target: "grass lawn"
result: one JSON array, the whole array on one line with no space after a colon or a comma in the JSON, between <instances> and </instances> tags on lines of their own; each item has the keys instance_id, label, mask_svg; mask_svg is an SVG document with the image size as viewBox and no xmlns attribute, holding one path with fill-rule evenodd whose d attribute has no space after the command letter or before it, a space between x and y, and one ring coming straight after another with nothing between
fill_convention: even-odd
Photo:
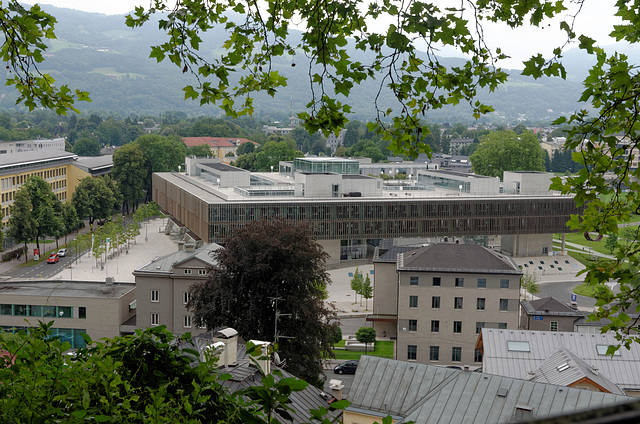
<instances>
[{"instance_id":1,"label":"grass lawn","mask_svg":"<svg viewBox=\"0 0 640 424\"><path fill-rule=\"evenodd\" d=\"M594 286L586 285L588 284L584 283L577 286L573 290L576 294L593 298L597 290L598 289ZM610 291L609 287L603 285L601 289L606 289L604 290ZM600 289L600 287L597 288Z\"/></svg>"},{"instance_id":2,"label":"grass lawn","mask_svg":"<svg viewBox=\"0 0 640 424\"><path fill-rule=\"evenodd\" d=\"M394 341L376 341L375 346L375 350L372 352L367 352L367 355L374 356L389 358L393 359L394 347ZM335 355L336 359L345 360L359 360L364 353L365 352L355 352L340 350L332 350ZM336 347L344 347L344 340L334 345Z\"/></svg>"}]
</instances>

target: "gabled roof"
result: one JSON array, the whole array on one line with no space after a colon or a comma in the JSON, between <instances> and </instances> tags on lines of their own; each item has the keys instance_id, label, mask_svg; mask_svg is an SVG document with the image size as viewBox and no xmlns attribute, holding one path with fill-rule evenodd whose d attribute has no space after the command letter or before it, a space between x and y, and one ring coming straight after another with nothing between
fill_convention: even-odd
<instances>
[{"instance_id":1,"label":"gabled roof","mask_svg":"<svg viewBox=\"0 0 640 424\"><path fill-rule=\"evenodd\" d=\"M429 365L363 355L348 396L352 404L347 410L381 416L390 414L401 423L412 421L423 424L452 423L505 423L521 421L516 415L516 409L526 412L531 411L531 420L592 408L628 402L628 397L592 391L583 390L474 372L458 370Z\"/></svg>"},{"instance_id":2,"label":"gabled roof","mask_svg":"<svg viewBox=\"0 0 640 424\"><path fill-rule=\"evenodd\" d=\"M398 254L415 250L419 247L413 246L393 246L377 258L372 261L375 263L396 263Z\"/></svg>"},{"instance_id":3,"label":"gabled roof","mask_svg":"<svg viewBox=\"0 0 640 424\"><path fill-rule=\"evenodd\" d=\"M629 350L622 348L618 350L617 354L612 356L604 354L608 346L618 344L613 334L538 331L524 330L504 330L483 328L478 340L477 347L483 349L483 370L488 373L516 378L527 378L527 373L540 367L555 351L558 347L562 346L607 377L622 390L640 390L640 345L632 343ZM509 342L526 342L529 350L509 350Z\"/></svg>"},{"instance_id":4,"label":"gabled roof","mask_svg":"<svg viewBox=\"0 0 640 424\"><path fill-rule=\"evenodd\" d=\"M398 255L397 271L406 271L441 272L470 273L513 274L521 275L522 273L512 259L508 257L478 245L447 243L437 243Z\"/></svg>"},{"instance_id":5,"label":"gabled roof","mask_svg":"<svg viewBox=\"0 0 640 424\"><path fill-rule=\"evenodd\" d=\"M567 305L551 297L546 297L544 298L538 299L531 301L521 301L522 305L525 311L528 315L539 315L562 316L572 316L578 318L586 315L586 313L578 310L573 309Z\"/></svg>"},{"instance_id":6,"label":"gabled roof","mask_svg":"<svg viewBox=\"0 0 640 424\"><path fill-rule=\"evenodd\" d=\"M157 258L137 269L133 273L134 275L149 274L172 274L173 268L191 260L196 259L202 262L204 266L212 267L217 263L211 257L210 253L223 247L215 243L210 243L192 251L184 250L179 250L173 253Z\"/></svg>"},{"instance_id":7,"label":"gabled roof","mask_svg":"<svg viewBox=\"0 0 640 424\"><path fill-rule=\"evenodd\" d=\"M563 346L558 346L556 350L537 368L531 372L528 379L532 381L540 382L564 386L570 386L585 379L589 380L595 385L599 386L601 390L611 393L625 395L624 391L619 388L596 368L588 364L583 360Z\"/></svg>"}]
</instances>

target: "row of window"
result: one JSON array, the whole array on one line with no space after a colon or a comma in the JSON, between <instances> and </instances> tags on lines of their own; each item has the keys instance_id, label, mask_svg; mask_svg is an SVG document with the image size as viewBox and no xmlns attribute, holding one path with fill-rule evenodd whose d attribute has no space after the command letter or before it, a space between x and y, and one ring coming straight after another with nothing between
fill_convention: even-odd
<instances>
[{"instance_id":1,"label":"row of window","mask_svg":"<svg viewBox=\"0 0 640 424\"><path fill-rule=\"evenodd\" d=\"M509 311L509 299L499 299L499 311ZM486 306L486 298L476 298L476 310L485 310ZM454 297L454 309L459 310L463 310L463 297ZM441 300L440 296L432 296L432 309L440 309L441 305ZM409 308L418 308L418 296L412 295L409 298Z\"/></svg>"},{"instance_id":2,"label":"row of window","mask_svg":"<svg viewBox=\"0 0 640 424\"><path fill-rule=\"evenodd\" d=\"M408 331L417 332L418 330L418 320L414 319L408 319ZM440 320L431 320L431 333L440 333ZM462 334L462 321L453 321L453 334ZM481 329L485 327L485 322L476 322L476 334L480 333ZM497 328L502 329L507 329L507 323L497 323ZM556 326L555 327L556 329L550 331L557 331L557 326L557 322L555 322Z\"/></svg>"},{"instance_id":3,"label":"row of window","mask_svg":"<svg viewBox=\"0 0 640 424\"><path fill-rule=\"evenodd\" d=\"M68 306L33 305L0 304L0 315L20 316L37 317L48 317L69 318L73 318L73 311L74 307ZM86 307L78 307L78 318L82 319L86 319Z\"/></svg>"},{"instance_id":4,"label":"row of window","mask_svg":"<svg viewBox=\"0 0 640 424\"><path fill-rule=\"evenodd\" d=\"M477 278L477 288L486 288L487 283L486 278ZM508 289L510 284L510 279L500 279L500 289ZM464 287L464 277L456 277L454 282L455 287ZM415 286L419 285L420 276L410 276L410 285ZM432 286L437 287L441 286L442 281L440 277L432 277Z\"/></svg>"},{"instance_id":5,"label":"row of window","mask_svg":"<svg viewBox=\"0 0 640 424\"><path fill-rule=\"evenodd\" d=\"M440 346L429 346L429 361L440 361ZM451 362L462 362L462 347L451 347ZM407 360L417 360L417 355L418 349L417 345L407 345ZM482 352L478 349L474 349L474 362L482 362Z\"/></svg>"},{"instance_id":6,"label":"row of window","mask_svg":"<svg viewBox=\"0 0 640 424\"><path fill-rule=\"evenodd\" d=\"M156 303L160 301L159 296L159 290L153 289L152 288L150 299L151 297L151 302ZM191 293L189 292L183 292L182 296L183 298L183 304L187 305L191 298Z\"/></svg>"},{"instance_id":7,"label":"row of window","mask_svg":"<svg viewBox=\"0 0 640 424\"><path fill-rule=\"evenodd\" d=\"M188 315L183 315L183 328L191 328L192 326L192 316ZM159 313L151 313L151 326L156 326L160 325Z\"/></svg>"},{"instance_id":8,"label":"row of window","mask_svg":"<svg viewBox=\"0 0 640 424\"><path fill-rule=\"evenodd\" d=\"M81 334L86 334L86 329L79 329L57 328L50 328L49 333L50 337L58 337L61 342L66 342L70 344L71 348L82 348L86 346L86 344ZM29 331L28 327L14 327L2 326L0 329L3 331L11 333L15 333L21 330Z\"/></svg>"}]
</instances>

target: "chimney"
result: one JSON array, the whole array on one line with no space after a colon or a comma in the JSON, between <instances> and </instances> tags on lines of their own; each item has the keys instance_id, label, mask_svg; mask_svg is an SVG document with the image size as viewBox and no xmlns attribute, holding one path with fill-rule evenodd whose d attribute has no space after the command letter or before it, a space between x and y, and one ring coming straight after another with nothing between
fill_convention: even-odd
<instances>
[{"instance_id":1,"label":"chimney","mask_svg":"<svg viewBox=\"0 0 640 424\"><path fill-rule=\"evenodd\" d=\"M185 243L184 246L185 251L189 252L193 252L195 249L195 243L191 242L187 243Z\"/></svg>"},{"instance_id":2,"label":"chimney","mask_svg":"<svg viewBox=\"0 0 640 424\"><path fill-rule=\"evenodd\" d=\"M179 241L178 242L178 251L180 251L184 250L184 248L185 242L181 240Z\"/></svg>"},{"instance_id":3,"label":"chimney","mask_svg":"<svg viewBox=\"0 0 640 424\"><path fill-rule=\"evenodd\" d=\"M257 346L256 350L259 350L259 355L254 358L257 364L266 376L271 373L271 357L269 351L270 342L254 340L250 340L250 342Z\"/></svg>"},{"instance_id":4,"label":"chimney","mask_svg":"<svg viewBox=\"0 0 640 424\"><path fill-rule=\"evenodd\" d=\"M209 349L213 349L218 358L217 365L221 367L233 365L237 363L237 342L238 334L236 330L232 328L225 328L214 333L213 339L213 343L208 346Z\"/></svg>"},{"instance_id":5,"label":"chimney","mask_svg":"<svg viewBox=\"0 0 640 424\"><path fill-rule=\"evenodd\" d=\"M332 396L337 400L342 400L342 390L344 387L341 380L337 380L331 379L330 382L330 387L332 392Z\"/></svg>"}]
</instances>

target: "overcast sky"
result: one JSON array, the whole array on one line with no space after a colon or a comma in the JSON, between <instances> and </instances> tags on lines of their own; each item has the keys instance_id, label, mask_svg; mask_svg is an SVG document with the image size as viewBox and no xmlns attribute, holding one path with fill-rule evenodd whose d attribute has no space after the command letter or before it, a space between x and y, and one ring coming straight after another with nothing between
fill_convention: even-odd
<instances>
[{"instance_id":1,"label":"overcast sky","mask_svg":"<svg viewBox=\"0 0 640 424\"><path fill-rule=\"evenodd\" d=\"M485 26L485 32L491 47L500 46L512 59L500 65L505 67L521 68L521 61L539 52L549 56L553 48L558 47L564 35L558 29L559 21L552 21L544 29L530 28L514 31L503 25ZM603 46L613 44L614 40L607 36L614 23L618 22L613 15L614 0L586 0L576 27L576 33L586 33L597 40L599 44ZM42 4L50 4L55 6L105 14L125 14L133 10L135 6L140 5L148 7L151 0L120 0L98 1L76 0L45 0ZM460 0L433 0L443 6L447 4L460 5ZM443 51L443 56L452 56L452 51ZM571 1L565 1L566 5L571 5Z\"/></svg>"}]
</instances>

